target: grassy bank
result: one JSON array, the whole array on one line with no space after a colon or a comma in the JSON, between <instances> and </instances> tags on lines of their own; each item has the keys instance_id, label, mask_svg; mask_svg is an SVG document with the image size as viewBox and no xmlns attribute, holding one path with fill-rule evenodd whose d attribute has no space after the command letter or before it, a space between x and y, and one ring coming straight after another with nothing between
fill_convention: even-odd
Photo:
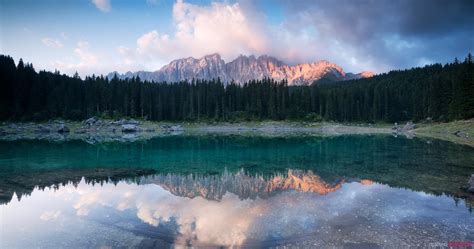
<instances>
[{"instance_id":1,"label":"grassy bank","mask_svg":"<svg viewBox=\"0 0 474 249\"><path fill-rule=\"evenodd\" d=\"M445 123L427 123L419 124L415 131L416 136L423 137L439 139L448 141L460 144L468 145L474 147L474 118L469 120L456 121Z\"/></svg>"}]
</instances>

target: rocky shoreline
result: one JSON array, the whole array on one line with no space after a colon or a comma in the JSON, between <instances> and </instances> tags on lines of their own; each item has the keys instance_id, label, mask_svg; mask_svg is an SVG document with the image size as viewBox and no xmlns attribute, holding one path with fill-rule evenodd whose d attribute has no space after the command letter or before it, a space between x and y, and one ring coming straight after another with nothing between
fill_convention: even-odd
<instances>
[{"instance_id":1,"label":"rocky shoreline","mask_svg":"<svg viewBox=\"0 0 474 249\"><path fill-rule=\"evenodd\" d=\"M417 136L446 140L474 147L474 138L471 134L474 129L474 121L458 121L464 122L462 127L456 127L448 129L431 130L431 126L414 124L412 121L402 125L396 123L392 126L387 124L375 126L371 124L344 124L323 122L319 123L280 121L247 122L237 123L221 123L217 122L203 123L179 123L157 122L129 119L112 120L93 117L82 121L54 120L40 123L30 122L6 122L0 123L0 139L9 141L26 139L31 140L35 139L55 141L82 140L92 144L106 142L130 142L149 139L160 136L179 135L207 135L211 134L220 135L276 136L298 136L302 135L321 136L332 136L358 134L362 135L379 134L385 134L410 138Z\"/></svg>"},{"instance_id":2,"label":"rocky shoreline","mask_svg":"<svg viewBox=\"0 0 474 249\"><path fill-rule=\"evenodd\" d=\"M36 139L41 140L61 141L72 140L83 140L89 143L114 142L112 141L127 142L143 139L148 139L159 135L163 135L181 130L179 126L170 126L154 124L133 119L105 120L93 117L81 122L73 121L53 120L43 123L36 123L32 122L24 123L2 123L0 126L0 140L20 140L25 139L32 140Z\"/></svg>"},{"instance_id":3,"label":"rocky shoreline","mask_svg":"<svg viewBox=\"0 0 474 249\"><path fill-rule=\"evenodd\" d=\"M127 142L144 139L148 139L159 136L178 135L204 135L208 134L225 135L275 136L310 135L331 136L335 135L356 134L390 134L391 130L387 127L374 127L359 125L348 125L324 123L320 123L272 122L224 123L169 123L145 121L131 119L107 120L93 117L81 122L75 121L56 120L40 123L29 122L25 123L21 123L5 122L0 124L0 140L10 140L35 139L56 141L75 140L83 140L89 143L111 142L115 141L122 142Z\"/></svg>"}]
</instances>

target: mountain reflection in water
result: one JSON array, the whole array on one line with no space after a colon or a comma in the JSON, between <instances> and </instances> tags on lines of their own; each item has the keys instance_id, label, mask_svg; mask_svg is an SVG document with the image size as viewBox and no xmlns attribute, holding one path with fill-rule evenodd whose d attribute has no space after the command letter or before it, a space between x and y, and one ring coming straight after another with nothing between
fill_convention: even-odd
<instances>
[{"instance_id":1,"label":"mountain reflection in water","mask_svg":"<svg viewBox=\"0 0 474 249\"><path fill-rule=\"evenodd\" d=\"M355 241L364 245L394 245L399 246L408 245L415 240L422 246L435 241L452 239L473 240L474 216L461 206L455 206L451 198L390 187L367 180L341 179L331 183L326 181L311 171L289 170L284 174L269 176L250 175L240 171L233 173L226 171L222 174L205 176L169 174L137 175L145 172L137 172L130 178L119 179L120 171L98 170L97 179L89 172L87 183L84 178L78 182L58 183L52 188L34 189L30 195L19 200L13 198L9 204L0 206L2 217L2 226L12 228L2 232L5 247L49 247L71 243L77 247L103 246L122 247L160 247L171 244L199 246L252 246L301 245L321 247L344 246L345 241ZM30 237L21 237L27 234L35 234ZM109 180L104 179L104 175L110 175Z\"/></svg>"},{"instance_id":2,"label":"mountain reflection in water","mask_svg":"<svg viewBox=\"0 0 474 249\"><path fill-rule=\"evenodd\" d=\"M59 170L30 174L20 174L0 180L0 200L4 203L10 202L15 194L20 201L23 195L29 195L36 187L43 190L48 187L57 189L70 183L76 187L83 178L85 183L90 184L118 183L122 180L139 184L156 184L174 195L183 197L194 198L199 196L208 200L220 200L228 192L236 195L241 199L265 198L285 190L293 190L301 192L311 192L323 195L338 190L346 180L340 179L333 183L328 183L311 171L293 170L288 170L286 174L279 173L271 176L255 175L246 174L243 169L233 174L226 170L220 175L208 175L154 174L155 170L147 169L114 169ZM361 180L365 184L371 184L371 180Z\"/></svg>"},{"instance_id":3,"label":"mountain reflection in water","mask_svg":"<svg viewBox=\"0 0 474 249\"><path fill-rule=\"evenodd\" d=\"M0 142L0 248L161 248L176 244L180 246L240 246L263 247L285 245L300 247L333 248L347 247L372 248L428 247L432 243L474 240L473 195L460 189L472 172L474 153L472 148L439 141L427 142L421 139L401 139L388 136L364 136L271 138L219 136L180 136L158 138L141 142L91 145L80 141L57 143L42 141L24 141Z\"/></svg>"},{"instance_id":4,"label":"mountain reflection in water","mask_svg":"<svg viewBox=\"0 0 474 249\"><path fill-rule=\"evenodd\" d=\"M112 183L116 184L121 181L132 182L138 184L155 184L174 195L191 198L200 197L210 200L218 201L227 193L232 193L242 199L266 198L286 190L292 190L300 192L310 192L322 195L337 191L347 182L358 182L363 185L372 185L375 180L331 176L329 180L324 179L309 170L296 170L290 169L285 173L277 173L264 175L247 173L242 169L234 173L225 170L220 174L180 174L166 173L158 174L154 169L104 168L95 169L67 169L17 173L4 178L0 178L0 204L10 202L15 194L20 201L23 195L30 195L35 188L43 190L49 187L56 189L69 184L77 186L82 179L89 185ZM438 195L447 195L453 198L456 203L463 199L466 206L471 212L474 205L474 195L460 189L453 192L446 188L441 192L433 192L429 182L418 182L415 190L419 192L420 186L423 192ZM412 189L408 186L390 183L391 187Z\"/></svg>"},{"instance_id":5,"label":"mountain reflection in water","mask_svg":"<svg viewBox=\"0 0 474 249\"><path fill-rule=\"evenodd\" d=\"M184 176L175 174L159 175L154 176L145 179L142 183L153 183L160 186L174 195L192 198L199 196L209 200L221 200L224 195L228 192L235 194L241 199L267 198L276 193L286 190L295 190L301 192L311 192L323 195L340 189L344 181L342 179L332 184L326 182L317 175L310 171L305 172L300 170L288 170L287 174L279 174L270 177L258 176L253 176L246 174L242 170L234 174L225 171L222 175L214 176L198 176L188 175Z\"/></svg>"}]
</instances>

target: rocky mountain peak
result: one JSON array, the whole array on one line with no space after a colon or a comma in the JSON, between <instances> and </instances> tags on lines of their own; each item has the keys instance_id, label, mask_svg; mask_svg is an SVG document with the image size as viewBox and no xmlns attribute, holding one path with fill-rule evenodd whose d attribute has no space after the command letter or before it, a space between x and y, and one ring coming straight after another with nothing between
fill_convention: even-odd
<instances>
[{"instance_id":1,"label":"rocky mountain peak","mask_svg":"<svg viewBox=\"0 0 474 249\"><path fill-rule=\"evenodd\" d=\"M290 66L274 57L267 55L260 55L258 58L253 55L241 55L235 59L226 63L217 52L197 59L192 57L174 60L160 69L154 72L146 72L142 71L134 73L128 73L121 75L117 75L121 78L130 78L136 75L140 76L140 79L158 82L176 82L184 80L199 79L214 79L219 77L223 82L227 83L233 81L241 83L256 79L271 78L278 81L286 79L290 85L299 85L310 84L316 81L323 79L331 81L337 81L371 77L375 74L371 72L365 71L359 74L345 73L341 67L334 63L324 60L311 63L304 63ZM112 78L115 75L111 73L108 78Z\"/></svg>"},{"instance_id":2,"label":"rocky mountain peak","mask_svg":"<svg viewBox=\"0 0 474 249\"><path fill-rule=\"evenodd\" d=\"M200 60L212 61L217 62L223 61L220 55L221 54L215 53L213 54L207 55L199 59Z\"/></svg>"},{"instance_id":3,"label":"rocky mountain peak","mask_svg":"<svg viewBox=\"0 0 474 249\"><path fill-rule=\"evenodd\" d=\"M364 71L358 74L363 78L367 78L372 77L376 74L370 71Z\"/></svg>"}]
</instances>

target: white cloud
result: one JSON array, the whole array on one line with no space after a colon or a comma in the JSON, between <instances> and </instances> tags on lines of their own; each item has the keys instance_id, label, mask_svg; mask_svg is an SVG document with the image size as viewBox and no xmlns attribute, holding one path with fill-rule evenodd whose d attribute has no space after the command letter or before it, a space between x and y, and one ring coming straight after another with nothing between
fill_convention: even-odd
<instances>
[{"instance_id":1,"label":"white cloud","mask_svg":"<svg viewBox=\"0 0 474 249\"><path fill-rule=\"evenodd\" d=\"M92 0L92 2L100 11L104 12L108 12L112 9L111 8L110 0Z\"/></svg>"},{"instance_id":2,"label":"white cloud","mask_svg":"<svg viewBox=\"0 0 474 249\"><path fill-rule=\"evenodd\" d=\"M46 38L41 39L42 42L45 46L55 48L62 48L63 46L63 45L60 41L55 39L49 38L46 37Z\"/></svg>"},{"instance_id":3,"label":"white cloud","mask_svg":"<svg viewBox=\"0 0 474 249\"><path fill-rule=\"evenodd\" d=\"M94 50L92 46L86 41L78 41L76 46L72 51L72 55L61 58L50 62L50 70L54 70L56 69L71 76L77 72L83 78L86 76L91 76L92 74L99 75L106 75L111 72L116 71L122 72L127 71L135 71L143 69L145 64L158 66L150 62L145 61L141 63L137 59L137 54L131 49L124 47L118 47L115 52L115 56L106 51ZM119 56L123 57L121 60Z\"/></svg>"},{"instance_id":4,"label":"white cloud","mask_svg":"<svg viewBox=\"0 0 474 249\"><path fill-rule=\"evenodd\" d=\"M69 205L73 206L77 216L81 216L85 221L91 212L102 213L106 210L117 209L129 220L134 217L128 215L134 213L136 217L143 222L152 226L165 226L175 223L178 228L175 240L176 245L185 245L191 242L199 242L205 245L222 245L228 247L240 247L244 242L265 240L277 234L280 238L293 238L297 235L312 234L317 228L326 227L331 230L331 225L340 222L342 217L348 217L356 219L370 213L378 213L374 219L374 224L384 224L388 218L394 222L402 222L413 219L416 215L417 206L403 204L403 212L391 212L400 208L383 198L392 196L395 190L383 185L375 184L365 185L355 182L346 184L336 192L326 195L286 191L265 199L258 198L242 200L236 194L226 193L220 201L209 200L199 197L192 198L176 196L169 192L164 188L155 184L149 184L139 185L122 182L117 184L89 185L82 181L78 186L71 185L55 190L55 195L59 198L73 197L64 207L69 209ZM405 195L411 203L417 203L418 196L416 192L405 191ZM387 205L371 205L370 200L380 199ZM434 196L427 196L423 198L429 198Z\"/></svg>"},{"instance_id":5,"label":"white cloud","mask_svg":"<svg viewBox=\"0 0 474 249\"><path fill-rule=\"evenodd\" d=\"M247 239L252 226L256 220L269 210L266 200L240 200L235 194L226 194L221 201L210 201L199 197L192 199L175 196L155 184L141 185L121 183L116 185L108 184L101 186L95 186L87 185L82 181L75 190L73 204L77 216L87 217L92 210L100 206L115 208L121 211L134 210L138 219L152 226L164 225L174 219L179 226L179 236L175 239L178 245L197 239L204 243L237 246L243 243ZM72 195L64 188L57 191L59 197Z\"/></svg>"},{"instance_id":6,"label":"white cloud","mask_svg":"<svg viewBox=\"0 0 474 249\"><path fill-rule=\"evenodd\" d=\"M208 54L219 53L226 62L232 60L241 54L258 56L264 54L271 55L291 64L311 62L324 59L337 63L343 63L341 66L357 70L373 70L372 60L350 60L350 58L359 58L360 52L333 38L319 34L314 25L314 18L302 13L296 18L292 18L278 24L270 24L263 13L257 11L255 6L248 2L230 4L226 2L214 2L209 5L197 5L178 0L173 7L173 14L174 32L167 34L154 29L144 34L137 39L135 48L120 47L117 49L125 65L143 70L156 70L173 59L192 57L198 58Z\"/></svg>"},{"instance_id":7,"label":"white cloud","mask_svg":"<svg viewBox=\"0 0 474 249\"><path fill-rule=\"evenodd\" d=\"M84 41L79 41L76 48L74 49L74 53L77 55L80 60L81 65L96 65L98 62L98 57L89 50L89 43Z\"/></svg>"},{"instance_id":8,"label":"white cloud","mask_svg":"<svg viewBox=\"0 0 474 249\"><path fill-rule=\"evenodd\" d=\"M371 57L360 55L363 50L349 46L343 41L329 36L327 31L314 25L315 19L311 16L303 12L294 17L277 24L270 24L263 13L258 11L256 6L249 2L239 2L231 4L227 2L214 2L208 5L197 5L178 0L173 6L173 31L168 33L157 30L151 30L137 37L135 47L119 46L111 53L107 51L101 51L102 55L92 52L88 43L80 42L74 50L73 57L54 62L52 65L61 71L70 74L77 72L82 76L94 74L107 74L113 71L121 72L142 70L151 71L157 70L172 60L191 56L197 58L214 53L219 53L225 61L229 62L241 54L258 56L265 54L274 56L290 64L303 63L325 59L339 64L348 71L375 70L374 61ZM110 9L110 1L94 1L105 10Z\"/></svg>"},{"instance_id":9,"label":"white cloud","mask_svg":"<svg viewBox=\"0 0 474 249\"><path fill-rule=\"evenodd\" d=\"M192 56L198 57L217 52L221 54L225 60L233 59L240 54L260 54L265 53L270 41L264 33L262 26L260 26L261 21L256 21L252 15L251 11L245 11L243 7L238 3L233 4L213 3L208 6L200 6L191 4L178 0L173 7L173 18L175 31L172 35L160 33L156 29L146 33L137 39L137 48L131 49L120 47L119 51L126 61L140 63L152 61L162 63L166 63L173 59ZM129 51L125 54L125 48Z\"/></svg>"},{"instance_id":10,"label":"white cloud","mask_svg":"<svg viewBox=\"0 0 474 249\"><path fill-rule=\"evenodd\" d=\"M59 210L55 211L48 211L44 212L40 215L40 219L45 221L54 220L58 218L61 214L61 211Z\"/></svg>"},{"instance_id":11,"label":"white cloud","mask_svg":"<svg viewBox=\"0 0 474 249\"><path fill-rule=\"evenodd\" d=\"M84 76L93 73L97 74L103 71L103 64L100 64L99 62L101 58L100 56L90 51L90 46L88 42L84 41L79 41L76 48L74 50L74 56L77 58L71 62L66 62L62 60L57 61L53 62L53 66L57 69L61 71L69 74L73 74L77 72L82 76Z\"/></svg>"}]
</instances>

